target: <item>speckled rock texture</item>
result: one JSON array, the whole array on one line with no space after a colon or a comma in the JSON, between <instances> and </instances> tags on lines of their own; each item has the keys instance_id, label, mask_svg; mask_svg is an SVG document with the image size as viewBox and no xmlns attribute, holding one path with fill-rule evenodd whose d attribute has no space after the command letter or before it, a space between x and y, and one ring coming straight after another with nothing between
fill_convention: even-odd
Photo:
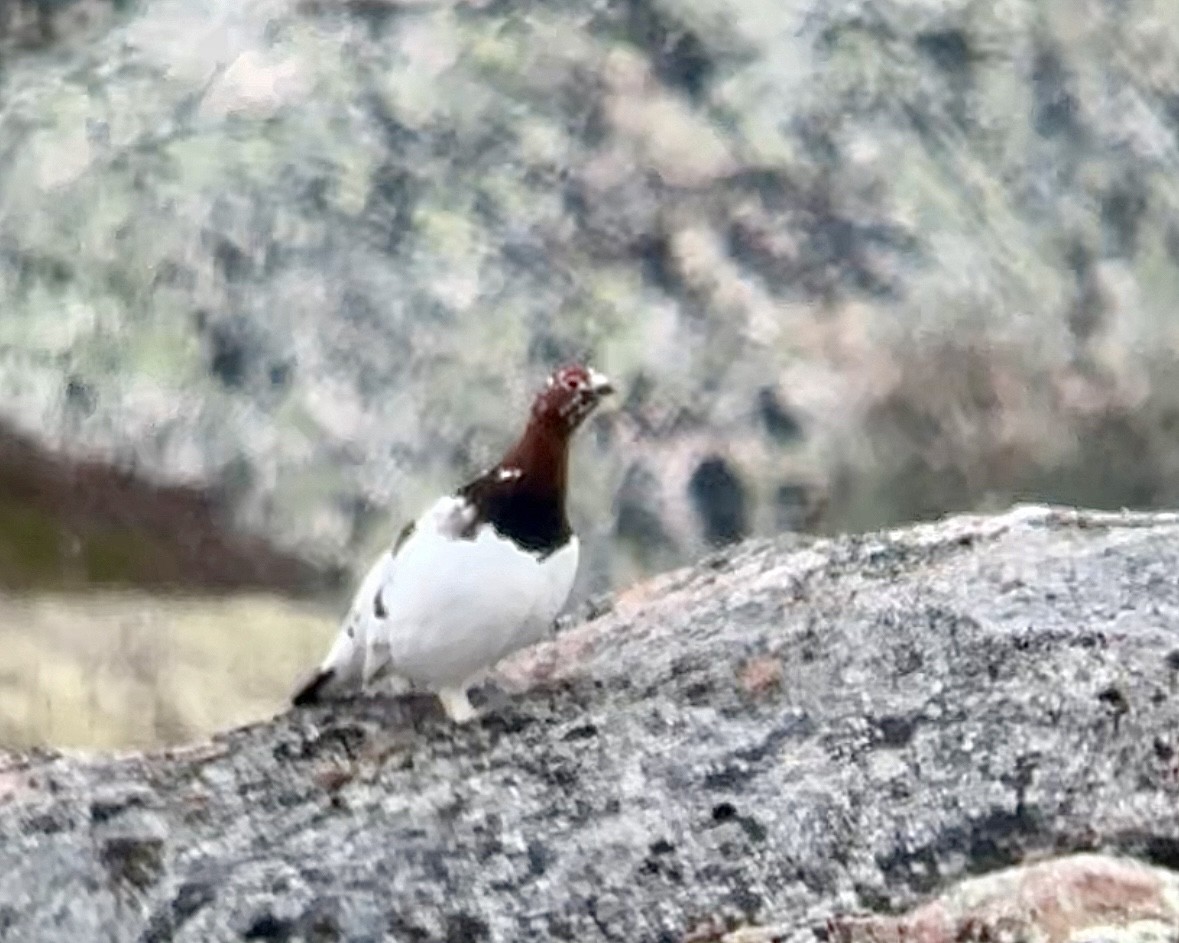
<instances>
[{"instance_id":1,"label":"speckled rock texture","mask_svg":"<svg viewBox=\"0 0 1179 943\"><path fill-rule=\"evenodd\" d=\"M1134 918L1142 939L1170 940L1179 836L1179 518L1022 507L1001 516L964 518L854 538L746 543L622 595L605 610L501 668L478 723L453 729L425 695L379 697L283 716L174 753L99 758L48 754L9 758L0 769L0 935L13 940L206 941L210 940L611 941L895 939L907 913L951 939L984 939L990 912L1017 928L1021 893L1049 901L1042 871L962 886L958 882L1015 865L1086 851L1108 857L1058 861L1058 895L1075 931ZM1137 905L1119 910L1098 898L1111 887L1138 888Z\"/></svg>"},{"instance_id":2,"label":"speckled rock texture","mask_svg":"<svg viewBox=\"0 0 1179 943\"><path fill-rule=\"evenodd\" d=\"M362 566L427 499L497 458L544 372L559 358L586 352L620 383L620 408L591 427L576 462L575 516L586 543L586 592L692 561L707 544L816 524L831 531L870 528L951 510L1005 506L1014 496L1109 507L1173 504L1178 497L1179 199L1174 169L1179 123L1179 0L696 0L465 0L160 0L106 4L45 2L4 7L51 17L107 9L98 32L12 59L0 81L0 420L46 447L127 467L152 482L202 489L214 497L225 524L327 565Z\"/></svg>"},{"instance_id":3,"label":"speckled rock texture","mask_svg":"<svg viewBox=\"0 0 1179 943\"><path fill-rule=\"evenodd\" d=\"M52 49L60 51L65 45L84 42L98 34L105 27L109 27L119 11L128 9L134 0L5 0L0 5L0 56L5 57Z\"/></svg>"},{"instance_id":4,"label":"speckled rock texture","mask_svg":"<svg viewBox=\"0 0 1179 943\"><path fill-rule=\"evenodd\" d=\"M1179 938L1179 873L1165 867L1149 865L1130 859L1088 853L1064 856L1010 868L963 882L934 901L899 916L838 917L829 922L830 937L838 943L901 943L906 940L920 940L924 943L963 943L967 941L1003 940L1045 943L1170 943ZM726 943L768 943L779 935L776 928L761 927L727 935Z\"/></svg>"}]
</instances>

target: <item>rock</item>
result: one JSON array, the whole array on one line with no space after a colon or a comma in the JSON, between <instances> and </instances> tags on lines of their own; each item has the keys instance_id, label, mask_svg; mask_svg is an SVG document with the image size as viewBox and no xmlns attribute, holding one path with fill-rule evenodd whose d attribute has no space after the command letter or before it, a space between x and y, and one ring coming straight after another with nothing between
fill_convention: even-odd
<instances>
[{"instance_id":1,"label":"rock","mask_svg":"<svg viewBox=\"0 0 1179 943\"><path fill-rule=\"evenodd\" d=\"M837 918L830 923L831 938L842 943L892 943L915 938L937 943L1003 936L1008 939L1051 939L1082 943L1116 939L1134 943L1155 943L1173 938L1179 923L1179 878L1168 868L1146 865L1132 860L1092 854L1079 854L1039 863L1002 870L992 875L967 880L948 894L901 917Z\"/></svg>"},{"instance_id":2,"label":"rock","mask_svg":"<svg viewBox=\"0 0 1179 943\"><path fill-rule=\"evenodd\" d=\"M804 483L824 498L814 526L830 531L864 528L1027 496L1105 506L1175 504L1178 219L1171 159L1179 119L1176 27L1147 0L1091 5L1079 19L1070 0L796 2L785 12L776 0L430 3L329 0L154 0L140 4L24 0L4 7L22 22L106 9L86 38L5 62L0 192L0 421L50 451L129 469L149 483L210 494L224 527L326 568L362 565L432 496L493 459L514 431L505 425L556 358L587 352L619 381L627 406L596 424L576 461L588 593L622 585L746 530L695 513L687 478L717 453L743 487L747 533L764 536L813 515L781 509L780 485ZM635 465L657 470L659 520L639 522L657 544L626 555L606 552L616 527L605 512Z\"/></svg>"},{"instance_id":3,"label":"rock","mask_svg":"<svg viewBox=\"0 0 1179 943\"><path fill-rule=\"evenodd\" d=\"M1026 506L995 517L960 517L906 529L831 540L794 537L736 545L619 596L607 612L504 664L483 720L454 729L426 695L377 696L230 731L205 744L158 754L12 756L0 768L0 916L8 937L41 941L264 939L591 941L894 939L916 926L994 934L1027 916L1018 901L1062 902L1072 940L1100 938L1101 925L1133 920L1143 935L1175 924L1173 868L1179 858L1178 700L1179 515L1110 513ZM1117 887L1139 889L1135 901L1100 905Z\"/></svg>"},{"instance_id":4,"label":"rock","mask_svg":"<svg viewBox=\"0 0 1179 943\"><path fill-rule=\"evenodd\" d=\"M127 6L127 0L8 0L0 6L0 52L41 50L83 40L98 33L113 20L115 13Z\"/></svg>"}]
</instances>

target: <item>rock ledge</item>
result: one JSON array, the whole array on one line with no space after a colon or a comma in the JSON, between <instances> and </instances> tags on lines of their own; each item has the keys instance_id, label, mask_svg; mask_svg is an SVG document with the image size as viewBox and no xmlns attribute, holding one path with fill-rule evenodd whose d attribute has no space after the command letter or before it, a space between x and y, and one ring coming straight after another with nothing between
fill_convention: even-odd
<instances>
[{"instance_id":1,"label":"rock ledge","mask_svg":"<svg viewBox=\"0 0 1179 943\"><path fill-rule=\"evenodd\" d=\"M425 697L379 698L284 716L170 753L100 757L41 753L0 763L0 938L47 941L349 940L642 941L749 939L760 924L760 939L898 939L906 934L902 913L945 915L929 901L971 877L1080 851L1135 857L1158 894L1136 911L1082 907L1068 911L1093 924L1126 923L1165 935L1178 921L1171 870L1179 866L1179 514L1113 514L1025 506L996 517L966 517L858 538L750 543L624 593L610 609L503 667L498 680L507 693L473 726L452 730ZM1106 867L1110 859L1073 856L1058 863L1067 875ZM1139 886L1139 864L1114 859L1115 886ZM931 940L986 929L945 919Z\"/></svg>"}]
</instances>

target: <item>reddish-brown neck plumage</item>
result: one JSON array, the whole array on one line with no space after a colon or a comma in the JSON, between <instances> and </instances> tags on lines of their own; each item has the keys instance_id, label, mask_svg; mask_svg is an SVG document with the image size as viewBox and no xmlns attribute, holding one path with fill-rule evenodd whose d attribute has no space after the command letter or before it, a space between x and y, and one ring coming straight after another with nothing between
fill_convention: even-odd
<instances>
[{"instance_id":1,"label":"reddish-brown neck plumage","mask_svg":"<svg viewBox=\"0 0 1179 943\"><path fill-rule=\"evenodd\" d=\"M563 506L568 479L569 429L559 418L537 411L531 415L529 422L521 436L500 462L500 469L509 477L516 468L520 473L519 477L506 481L523 489L536 492L547 492Z\"/></svg>"},{"instance_id":2,"label":"reddish-brown neck plumage","mask_svg":"<svg viewBox=\"0 0 1179 943\"><path fill-rule=\"evenodd\" d=\"M594 408L600 398L611 390L607 379L581 365L571 364L556 371L533 403L528 424L520 437L496 466L459 490L459 495L470 501L475 511L474 524L491 524L501 536L509 538L524 549L545 555L564 545L573 536L565 507L568 478L569 441L573 433Z\"/></svg>"},{"instance_id":3,"label":"reddish-brown neck plumage","mask_svg":"<svg viewBox=\"0 0 1179 943\"><path fill-rule=\"evenodd\" d=\"M502 536L511 539L526 550L546 555L567 542L572 533L565 507L568 459L568 427L545 422L535 414L521 437L497 465L460 490L459 494L471 502L476 511L475 524L488 523Z\"/></svg>"}]
</instances>

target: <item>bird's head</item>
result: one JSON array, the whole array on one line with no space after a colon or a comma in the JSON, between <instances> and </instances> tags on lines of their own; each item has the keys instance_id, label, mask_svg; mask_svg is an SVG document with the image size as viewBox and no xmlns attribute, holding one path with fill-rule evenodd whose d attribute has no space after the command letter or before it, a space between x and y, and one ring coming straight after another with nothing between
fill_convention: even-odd
<instances>
[{"instance_id":1,"label":"bird's head","mask_svg":"<svg viewBox=\"0 0 1179 943\"><path fill-rule=\"evenodd\" d=\"M603 397L613 392L613 387L607 377L595 370L579 363L572 363L560 367L550 375L543 390L537 395L532 411L534 419L572 433L594 409Z\"/></svg>"}]
</instances>

